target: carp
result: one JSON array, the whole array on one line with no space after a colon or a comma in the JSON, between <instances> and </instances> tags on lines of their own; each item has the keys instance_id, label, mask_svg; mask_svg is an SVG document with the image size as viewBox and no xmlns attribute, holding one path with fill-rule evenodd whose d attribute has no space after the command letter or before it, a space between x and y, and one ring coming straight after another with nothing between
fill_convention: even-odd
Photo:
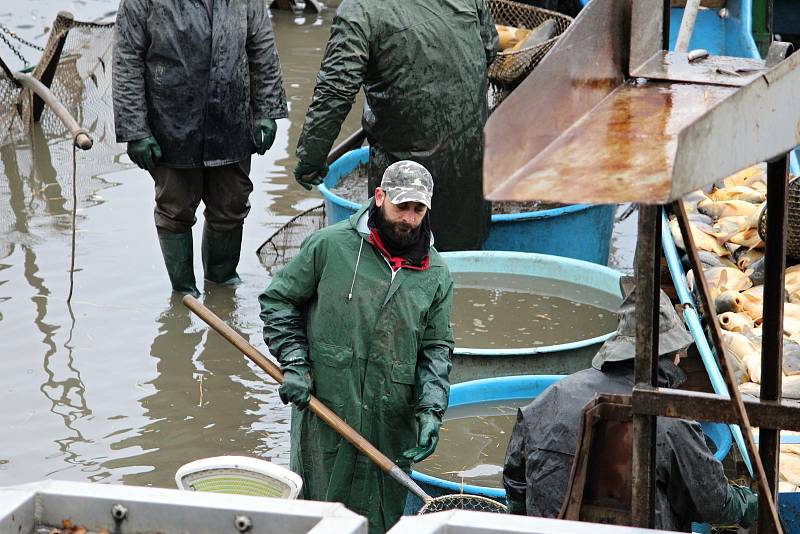
<instances>
[{"instance_id":1,"label":"carp","mask_svg":"<svg viewBox=\"0 0 800 534\"><path fill-rule=\"evenodd\" d=\"M763 203L766 199L766 194L762 191L758 191L748 186L740 185L721 188L714 191L708 196L714 201L737 200L758 204Z\"/></svg>"},{"instance_id":2,"label":"carp","mask_svg":"<svg viewBox=\"0 0 800 534\"><path fill-rule=\"evenodd\" d=\"M753 319L746 314L742 313L737 313L728 311L719 315L720 326L726 330L737 333L751 333L755 326Z\"/></svg>"},{"instance_id":3,"label":"carp","mask_svg":"<svg viewBox=\"0 0 800 534\"><path fill-rule=\"evenodd\" d=\"M716 201L708 198L698 203L698 211L710 216L715 219L732 216L750 216L757 209L758 205L752 203L739 200L732 200Z\"/></svg>"},{"instance_id":4,"label":"carp","mask_svg":"<svg viewBox=\"0 0 800 534\"><path fill-rule=\"evenodd\" d=\"M717 314L721 314L727 312L739 313L744 311L744 305L743 300L739 293L740 292L729 290L718 295L714 301L715 307Z\"/></svg>"}]
</instances>

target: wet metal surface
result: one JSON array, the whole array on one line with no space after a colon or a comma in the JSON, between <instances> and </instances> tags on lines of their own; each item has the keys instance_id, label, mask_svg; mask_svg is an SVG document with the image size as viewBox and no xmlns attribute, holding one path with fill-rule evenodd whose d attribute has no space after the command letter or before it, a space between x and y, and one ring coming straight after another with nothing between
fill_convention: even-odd
<instances>
[{"instance_id":1,"label":"wet metal surface","mask_svg":"<svg viewBox=\"0 0 800 534\"><path fill-rule=\"evenodd\" d=\"M651 82L641 85L621 85L520 169L503 185L489 195L492 200L531 200L606 203L620 203L636 200L647 203L659 203L667 200L671 192L671 179L681 130L735 90L727 87Z\"/></svg>"},{"instance_id":2,"label":"wet metal surface","mask_svg":"<svg viewBox=\"0 0 800 534\"><path fill-rule=\"evenodd\" d=\"M764 61L746 58L719 56L710 56L690 62L688 53L682 53L662 51L655 55L640 68L635 71L634 75L656 80L667 80L685 82L695 82L736 87L744 86L752 81L766 70Z\"/></svg>"}]
</instances>

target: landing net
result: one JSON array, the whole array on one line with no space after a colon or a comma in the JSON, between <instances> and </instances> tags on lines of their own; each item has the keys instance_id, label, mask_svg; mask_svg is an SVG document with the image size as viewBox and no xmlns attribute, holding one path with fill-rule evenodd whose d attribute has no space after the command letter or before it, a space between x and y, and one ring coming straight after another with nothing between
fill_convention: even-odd
<instances>
[{"instance_id":1,"label":"landing net","mask_svg":"<svg viewBox=\"0 0 800 534\"><path fill-rule=\"evenodd\" d=\"M8 257L17 245L24 245L30 227L37 216L45 216L35 222L42 232L54 230L68 234L72 228L71 222L73 178L73 140L68 130L50 109L45 106L39 122L33 122L33 99L30 91L21 89L0 70L0 174L6 177L0 181L0 253L0 259ZM78 152L75 184L78 210L102 202L97 192L114 184L98 176L129 167L120 161L120 156L125 150L115 143L111 90L113 25L76 21L60 15L54 22L47 45L32 75L39 80L49 65L57 65L50 89L94 140L93 148L87 152ZM13 38L29 46L35 46L9 33L6 28L0 28L4 37L0 43L0 52L11 51L18 55ZM63 48L58 49L64 35Z\"/></svg>"}]
</instances>

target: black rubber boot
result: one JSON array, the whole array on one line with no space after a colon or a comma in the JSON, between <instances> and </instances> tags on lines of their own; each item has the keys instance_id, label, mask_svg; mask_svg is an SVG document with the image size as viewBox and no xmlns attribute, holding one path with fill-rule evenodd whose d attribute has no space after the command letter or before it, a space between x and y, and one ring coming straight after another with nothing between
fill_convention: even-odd
<instances>
[{"instance_id":1,"label":"black rubber boot","mask_svg":"<svg viewBox=\"0 0 800 534\"><path fill-rule=\"evenodd\" d=\"M200 294L196 286L195 278L193 270L193 250L192 233L191 231L179 234L159 233L159 242L164 260L173 290L178 293L189 294L197 298Z\"/></svg>"},{"instance_id":2,"label":"black rubber boot","mask_svg":"<svg viewBox=\"0 0 800 534\"><path fill-rule=\"evenodd\" d=\"M239 262L242 237L242 226L235 230L220 232L213 230L206 224L204 228L202 243L202 258L204 269L204 278L214 283L232 285L241 281L236 271Z\"/></svg>"}]
</instances>

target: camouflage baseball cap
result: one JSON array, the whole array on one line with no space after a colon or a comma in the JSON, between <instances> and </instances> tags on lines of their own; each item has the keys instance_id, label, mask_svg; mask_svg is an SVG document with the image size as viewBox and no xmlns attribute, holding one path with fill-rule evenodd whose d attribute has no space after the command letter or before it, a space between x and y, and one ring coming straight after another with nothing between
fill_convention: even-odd
<instances>
[{"instance_id":1,"label":"camouflage baseball cap","mask_svg":"<svg viewBox=\"0 0 800 534\"><path fill-rule=\"evenodd\" d=\"M390 201L394 204L398 204L406 202L420 202L430 209L434 185L432 177L426 168L420 164L412 161L404 160L390 165L386 170L383 175L380 187L386 194Z\"/></svg>"},{"instance_id":2,"label":"camouflage baseball cap","mask_svg":"<svg viewBox=\"0 0 800 534\"><path fill-rule=\"evenodd\" d=\"M620 308L618 328L613 336L606 341L592 360L592 366L601 371L606 363L622 361L634 359L636 344L636 320L635 316L636 288L625 299ZM658 353L659 357L670 356L687 348L693 343L693 339L687 330L664 290L660 291L659 312Z\"/></svg>"}]
</instances>

